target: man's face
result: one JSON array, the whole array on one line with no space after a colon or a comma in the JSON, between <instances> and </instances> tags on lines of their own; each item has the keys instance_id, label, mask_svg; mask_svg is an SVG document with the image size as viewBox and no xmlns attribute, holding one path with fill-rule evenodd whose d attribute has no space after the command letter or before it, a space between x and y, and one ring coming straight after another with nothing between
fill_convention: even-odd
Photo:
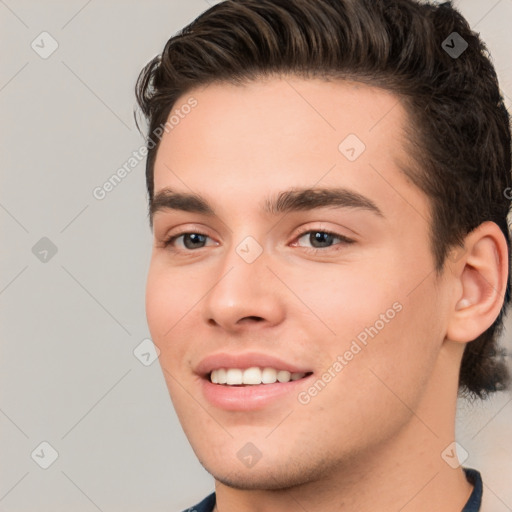
<instances>
[{"instance_id":1,"label":"man's face","mask_svg":"<svg viewBox=\"0 0 512 512\"><path fill-rule=\"evenodd\" d=\"M220 481L242 488L279 488L323 478L337 468L368 456L410 423L429 390L430 378L440 362L446 324L446 286L436 277L429 242L429 204L425 195L408 181L396 162L408 162L401 132L408 120L396 96L378 89L353 83L288 78L237 86L217 83L194 91L179 100L173 112L193 96L198 104L162 138L154 169L155 196L164 191L201 196L214 213L181 210L185 202L175 201L154 213L154 246L147 284L146 307L151 336L161 352L160 362L176 412L200 462ZM279 200L272 210L264 206L289 190L309 189L346 190L334 203L328 203L326 194L312 209L311 192L299 206ZM244 370L253 367L264 369L263 378L286 380L296 373L289 382L236 385L211 383L210 371L215 370L212 379L239 383ZM247 379L262 380L258 369L247 372ZM163 242L173 236L178 237L166 248Z\"/></svg>"}]
</instances>

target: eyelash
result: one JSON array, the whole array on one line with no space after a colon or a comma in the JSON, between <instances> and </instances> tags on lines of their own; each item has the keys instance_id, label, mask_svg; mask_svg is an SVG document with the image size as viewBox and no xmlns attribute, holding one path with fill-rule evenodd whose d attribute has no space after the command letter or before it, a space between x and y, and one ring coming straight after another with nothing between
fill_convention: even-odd
<instances>
[{"instance_id":1,"label":"eyelash","mask_svg":"<svg viewBox=\"0 0 512 512\"><path fill-rule=\"evenodd\" d=\"M337 233L328 230L318 229L307 229L296 235L296 240L298 240L307 234L314 233L321 233L329 235L340 240L342 242L334 245L349 245L354 243L355 241ZM164 240L163 243L164 248L170 249L170 247L173 242L180 237L189 234L195 234L210 238L209 236L204 233L197 231L185 231L171 236ZM319 252L324 252L329 249L331 249L335 246L331 246L323 248L305 247L300 247L308 253L315 254ZM181 249L178 250L174 248L171 249L174 253L180 250L184 250L186 252L195 252L206 247L201 247L197 249ZM337 251L341 249L333 249Z\"/></svg>"}]
</instances>

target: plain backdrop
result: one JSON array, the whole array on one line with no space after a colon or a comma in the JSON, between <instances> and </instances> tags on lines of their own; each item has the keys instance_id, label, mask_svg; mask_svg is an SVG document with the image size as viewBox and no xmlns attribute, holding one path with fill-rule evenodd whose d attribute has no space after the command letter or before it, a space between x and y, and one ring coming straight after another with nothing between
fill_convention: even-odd
<instances>
[{"instance_id":1,"label":"plain backdrop","mask_svg":"<svg viewBox=\"0 0 512 512\"><path fill-rule=\"evenodd\" d=\"M0 0L1 65L0 69L1 155L0 220L2 229L0 291L0 512L132 512L174 512L191 506L213 490L213 480L198 463L175 416L158 362L144 365L144 340L149 337L144 308L144 292L152 239L147 220L144 161L138 163L124 179L101 200L93 195L144 143L133 122L134 84L141 67L161 50L168 38L211 5L205 0L87 0ZM486 492L493 495L493 512L512 511L512 396L510 392L498 394L485 403L458 401L457 440L470 455L463 465L481 470ZM474 28L481 33L492 54L509 109L512 104L512 0L460 0L455 2ZM501 341L511 352L511 326Z\"/></svg>"}]
</instances>

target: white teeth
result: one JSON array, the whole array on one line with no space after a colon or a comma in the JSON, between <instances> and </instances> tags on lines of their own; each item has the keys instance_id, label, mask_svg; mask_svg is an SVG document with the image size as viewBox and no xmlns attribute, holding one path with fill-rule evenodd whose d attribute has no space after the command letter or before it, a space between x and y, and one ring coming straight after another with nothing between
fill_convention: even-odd
<instances>
[{"instance_id":1,"label":"white teeth","mask_svg":"<svg viewBox=\"0 0 512 512\"><path fill-rule=\"evenodd\" d=\"M228 369L227 372L227 384L230 385L239 385L243 383L243 374L242 370L238 369Z\"/></svg>"},{"instance_id":2,"label":"white teeth","mask_svg":"<svg viewBox=\"0 0 512 512\"><path fill-rule=\"evenodd\" d=\"M261 382L265 384L268 384L275 383L277 379L277 372L275 369L271 368L264 368L262 373L262 377Z\"/></svg>"},{"instance_id":3,"label":"white teeth","mask_svg":"<svg viewBox=\"0 0 512 512\"><path fill-rule=\"evenodd\" d=\"M243 376L243 383L246 384L256 385L261 383L261 381L262 371L257 367L252 367L245 370L244 369Z\"/></svg>"},{"instance_id":4,"label":"white teeth","mask_svg":"<svg viewBox=\"0 0 512 512\"><path fill-rule=\"evenodd\" d=\"M227 373L225 369L220 369L215 372L217 377L218 384L226 384L227 382ZM214 371L213 373L212 371L212 377L213 375Z\"/></svg>"},{"instance_id":5,"label":"white teeth","mask_svg":"<svg viewBox=\"0 0 512 512\"><path fill-rule=\"evenodd\" d=\"M210 375L210 381L215 384L238 385L248 385L271 384L277 382L284 383L301 379L307 374L303 373L291 373L285 370L278 370L267 367L262 369L257 367L252 367L244 370L233 368L228 369L224 368L213 370Z\"/></svg>"},{"instance_id":6,"label":"white teeth","mask_svg":"<svg viewBox=\"0 0 512 512\"><path fill-rule=\"evenodd\" d=\"M282 383L284 382L288 382L290 381L291 373L287 371L280 371L278 372L277 373L277 380Z\"/></svg>"}]
</instances>

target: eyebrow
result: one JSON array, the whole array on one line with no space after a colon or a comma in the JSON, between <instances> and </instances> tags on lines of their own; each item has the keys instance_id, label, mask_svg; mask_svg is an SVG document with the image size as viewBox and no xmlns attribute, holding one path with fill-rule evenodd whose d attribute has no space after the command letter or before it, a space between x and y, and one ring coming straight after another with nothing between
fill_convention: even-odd
<instances>
[{"instance_id":1,"label":"eyebrow","mask_svg":"<svg viewBox=\"0 0 512 512\"><path fill-rule=\"evenodd\" d=\"M371 212L380 217L384 217L381 211L373 201L361 194L352 190L344 188L294 188L277 193L263 201L263 211L268 214L276 216L280 214L298 211L305 211L322 208L350 208L366 210ZM156 194L150 204L149 212L151 225L154 216L157 212L165 210L175 210L201 214L209 216L216 216L215 210L206 199L197 194L177 192L165 187Z\"/></svg>"}]
</instances>

